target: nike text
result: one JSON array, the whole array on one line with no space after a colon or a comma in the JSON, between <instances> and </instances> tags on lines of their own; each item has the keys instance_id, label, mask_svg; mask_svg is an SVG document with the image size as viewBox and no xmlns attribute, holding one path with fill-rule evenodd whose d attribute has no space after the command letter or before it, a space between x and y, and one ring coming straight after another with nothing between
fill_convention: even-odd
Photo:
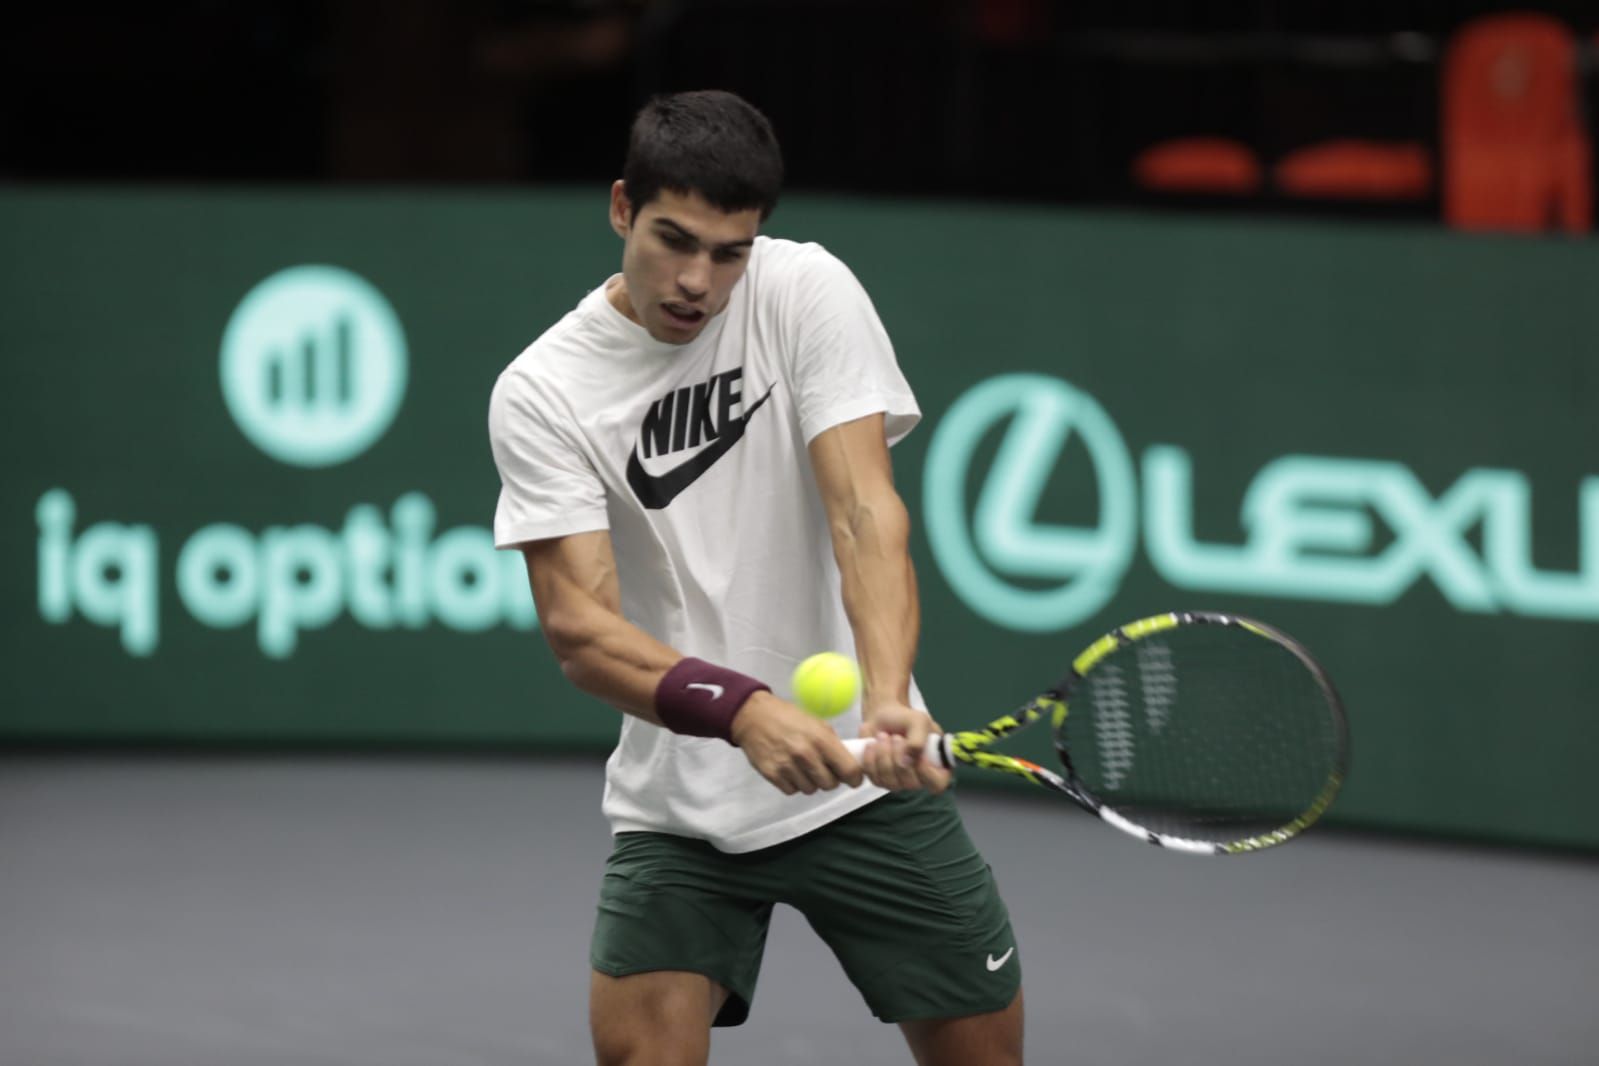
<instances>
[{"instance_id":1,"label":"nike text","mask_svg":"<svg viewBox=\"0 0 1599 1066\"><path fill-rule=\"evenodd\" d=\"M641 427L640 450L642 458L650 458L692 448L720 436L733 422L733 409L741 404L743 368L739 367L712 376L709 381L677 389L651 404Z\"/></svg>"},{"instance_id":2,"label":"nike text","mask_svg":"<svg viewBox=\"0 0 1599 1066\"><path fill-rule=\"evenodd\" d=\"M749 420L769 398L775 384L751 404L743 405L741 367L716 375L706 384L680 388L652 404L641 425L640 437L628 459L626 477L638 500L648 509L662 509L719 461L744 436ZM651 456L702 445L701 449L666 471L652 474L644 468L641 456ZM721 417L711 420L713 393L719 398L715 406ZM735 402L744 408L737 418L731 412Z\"/></svg>"}]
</instances>

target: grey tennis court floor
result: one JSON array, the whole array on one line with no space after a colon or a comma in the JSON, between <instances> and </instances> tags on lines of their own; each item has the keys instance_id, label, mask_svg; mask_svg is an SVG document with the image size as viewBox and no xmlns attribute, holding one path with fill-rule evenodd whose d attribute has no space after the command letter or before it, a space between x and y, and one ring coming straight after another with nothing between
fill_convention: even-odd
<instances>
[{"instance_id":1,"label":"grey tennis court floor","mask_svg":"<svg viewBox=\"0 0 1599 1066\"><path fill-rule=\"evenodd\" d=\"M600 762L439 758L17 757L0 758L0 1066L473 1066L591 1062L585 1014L587 934L608 838L599 810ZM1002 882L1019 932L1028 998L1029 1061L1035 1064L1591 1064L1599 1061L1599 863L1590 859L1322 832L1274 852L1237 859L1192 859L1141 847L1081 816L1026 797L966 790L961 808ZM832 959L794 912L779 910L750 1024L714 1036L712 1063L759 1066L909 1063L896 1029L871 1020Z\"/></svg>"}]
</instances>

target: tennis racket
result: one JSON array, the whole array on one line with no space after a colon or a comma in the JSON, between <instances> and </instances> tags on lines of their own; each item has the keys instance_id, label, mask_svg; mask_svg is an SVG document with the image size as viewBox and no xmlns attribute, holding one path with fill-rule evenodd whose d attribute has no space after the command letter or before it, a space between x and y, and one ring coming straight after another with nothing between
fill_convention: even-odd
<instances>
[{"instance_id":1,"label":"tennis racket","mask_svg":"<svg viewBox=\"0 0 1599 1066\"><path fill-rule=\"evenodd\" d=\"M1290 841L1316 822L1333 802L1347 773L1347 726L1341 700L1322 666L1293 638L1261 622L1232 615L1195 611L1154 615L1117 628L1085 648L1062 680L1017 710L978 729L935 736L923 751L928 763L950 769L969 766L1016 776L1067 796L1115 828L1157 846L1194 854L1242 854ZM1048 717L1063 773L990 749L1003 738ZM861 738L844 742L858 756L871 741Z\"/></svg>"}]
</instances>

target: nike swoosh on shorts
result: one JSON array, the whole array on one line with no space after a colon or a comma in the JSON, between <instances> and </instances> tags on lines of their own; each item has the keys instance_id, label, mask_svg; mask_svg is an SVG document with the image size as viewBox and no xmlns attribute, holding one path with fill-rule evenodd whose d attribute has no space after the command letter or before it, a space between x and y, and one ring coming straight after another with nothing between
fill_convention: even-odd
<instances>
[{"instance_id":1,"label":"nike swoosh on shorts","mask_svg":"<svg viewBox=\"0 0 1599 1066\"><path fill-rule=\"evenodd\" d=\"M721 434L697 454L661 475L651 475L644 470L635 444L627 466L627 481L639 500L647 509L662 509L701 476L743 437L749 419L770 397L775 383L736 420L722 430Z\"/></svg>"}]
</instances>

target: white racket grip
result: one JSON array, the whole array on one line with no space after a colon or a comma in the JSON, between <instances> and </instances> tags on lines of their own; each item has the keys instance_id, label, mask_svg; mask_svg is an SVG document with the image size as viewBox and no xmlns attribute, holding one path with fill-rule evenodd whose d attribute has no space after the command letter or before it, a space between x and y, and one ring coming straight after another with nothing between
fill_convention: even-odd
<instances>
[{"instance_id":1,"label":"white racket grip","mask_svg":"<svg viewBox=\"0 0 1599 1066\"><path fill-rule=\"evenodd\" d=\"M947 736L941 734L931 734L923 750L923 762L929 766L941 769L953 769L949 756ZM859 761L868 746L876 741L869 738L851 738L842 740L844 745Z\"/></svg>"}]
</instances>

